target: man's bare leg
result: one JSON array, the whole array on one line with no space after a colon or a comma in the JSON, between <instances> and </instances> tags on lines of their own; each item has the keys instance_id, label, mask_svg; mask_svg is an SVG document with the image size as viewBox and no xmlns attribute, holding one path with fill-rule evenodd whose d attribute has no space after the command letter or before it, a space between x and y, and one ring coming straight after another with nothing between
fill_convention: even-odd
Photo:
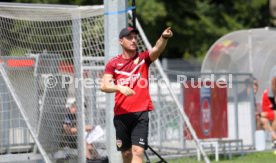
<instances>
[{"instance_id":1,"label":"man's bare leg","mask_svg":"<svg viewBox=\"0 0 276 163\"><path fill-rule=\"evenodd\" d=\"M141 147L136 145L132 145L132 157L133 155L132 162L130 163L143 163L144 155L144 148Z\"/></svg>"},{"instance_id":2,"label":"man's bare leg","mask_svg":"<svg viewBox=\"0 0 276 163\"><path fill-rule=\"evenodd\" d=\"M274 111L274 117L275 117L272 123L272 128L275 132L276 130L276 111Z\"/></svg>"},{"instance_id":3,"label":"man's bare leg","mask_svg":"<svg viewBox=\"0 0 276 163\"><path fill-rule=\"evenodd\" d=\"M131 163L132 157L132 150L130 149L120 152L122 153L123 163Z\"/></svg>"},{"instance_id":4,"label":"man's bare leg","mask_svg":"<svg viewBox=\"0 0 276 163\"><path fill-rule=\"evenodd\" d=\"M92 159L91 152L90 153L91 146L90 145L86 143L86 158L88 159Z\"/></svg>"},{"instance_id":5,"label":"man's bare leg","mask_svg":"<svg viewBox=\"0 0 276 163\"><path fill-rule=\"evenodd\" d=\"M272 139L272 140L276 140L276 134L273 129L272 126L267 118L261 118L261 121L263 125L263 128L271 133ZM275 120L276 119L274 119L273 124Z\"/></svg>"},{"instance_id":6,"label":"man's bare leg","mask_svg":"<svg viewBox=\"0 0 276 163\"><path fill-rule=\"evenodd\" d=\"M261 130L262 129L261 118L259 115L259 113L256 113L256 117L255 115L256 119L256 130Z\"/></svg>"}]
</instances>

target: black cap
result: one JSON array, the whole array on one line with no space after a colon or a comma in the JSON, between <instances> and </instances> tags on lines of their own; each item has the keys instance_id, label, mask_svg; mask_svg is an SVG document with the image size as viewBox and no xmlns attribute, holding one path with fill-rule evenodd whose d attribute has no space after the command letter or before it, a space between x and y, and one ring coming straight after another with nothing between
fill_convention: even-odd
<instances>
[{"instance_id":1,"label":"black cap","mask_svg":"<svg viewBox=\"0 0 276 163\"><path fill-rule=\"evenodd\" d=\"M125 27L127 28L123 28L120 32L119 37L120 39L124 37L129 35L131 32L136 32L134 33L139 34L139 31L138 30L131 27Z\"/></svg>"}]
</instances>

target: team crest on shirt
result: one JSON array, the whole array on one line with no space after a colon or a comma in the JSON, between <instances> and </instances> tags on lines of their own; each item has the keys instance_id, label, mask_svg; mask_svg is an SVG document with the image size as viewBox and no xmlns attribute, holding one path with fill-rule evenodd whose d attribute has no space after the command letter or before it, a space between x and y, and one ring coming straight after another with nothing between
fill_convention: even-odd
<instances>
[{"instance_id":1,"label":"team crest on shirt","mask_svg":"<svg viewBox=\"0 0 276 163\"><path fill-rule=\"evenodd\" d=\"M134 64L138 64L139 60L139 57L138 57L134 60Z\"/></svg>"},{"instance_id":2,"label":"team crest on shirt","mask_svg":"<svg viewBox=\"0 0 276 163\"><path fill-rule=\"evenodd\" d=\"M122 141L118 139L117 138L116 143L117 147L120 148L122 147Z\"/></svg>"}]
</instances>

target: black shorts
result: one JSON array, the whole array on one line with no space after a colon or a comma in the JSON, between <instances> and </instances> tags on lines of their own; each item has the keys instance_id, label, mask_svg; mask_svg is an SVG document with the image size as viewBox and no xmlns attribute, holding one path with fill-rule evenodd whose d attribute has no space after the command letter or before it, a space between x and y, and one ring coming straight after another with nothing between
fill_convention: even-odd
<instances>
[{"instance_id":1,"label":"black shorts","mask_svg":"<svg viewBox=\"0 0 276 163\"><path fill-rule=\"evenodd\" d=\"M147 150L148 140L149 116L148 110L144 112L139 112L127 114L119 115L114 117L114 124L116 131L116 142L117 150L120 151L124 151L130 149L132 145L136 145L141 147Z\"/></svg>"}]
</instances>

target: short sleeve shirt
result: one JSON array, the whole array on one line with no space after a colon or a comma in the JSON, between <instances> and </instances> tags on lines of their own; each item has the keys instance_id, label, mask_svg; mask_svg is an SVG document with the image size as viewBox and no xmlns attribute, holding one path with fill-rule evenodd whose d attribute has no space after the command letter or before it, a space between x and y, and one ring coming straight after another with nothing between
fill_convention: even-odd
<instances>
[{"instance_id":1,"label":"short sleeve shirt","mask_svg":"<svg viewBox=\"0 0 276 163\"><path fill-rule=\"evenodd\" d=\"M116 85L119 84L124 86L128 86L130 88L134 90L135 94L131 96L126 96L118 91L115 95L115 102L114 111L115 115L118 115L130 113L137 112L153 110L152 102L149 93L149 82L148 77L149 71L149 67L152 62L150 59L148 51L137 53L137 55L130 59L124 59L121 54L111 59L107 64L104 73L113 75L114 82Z\"/></svg>"}]
</instances>

